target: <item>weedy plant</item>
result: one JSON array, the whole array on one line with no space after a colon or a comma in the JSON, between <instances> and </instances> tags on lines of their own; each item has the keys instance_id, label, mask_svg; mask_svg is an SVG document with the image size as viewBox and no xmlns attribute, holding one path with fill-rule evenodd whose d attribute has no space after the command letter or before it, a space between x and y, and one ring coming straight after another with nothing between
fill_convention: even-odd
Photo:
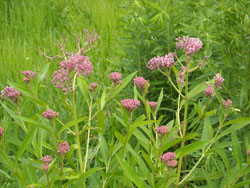
<instances>
[{"instance_id":1,"label":"weedy plant","mask_svg":"<svg viewBox=\"0 0 250 188\"><path fill-rule=\"evenodd\" d=\"M189 76L202 67L206 68L207 56L200 60L194 57L204 44L197 38L184 37L176 39L176 50L165 55L152 58L147 64L147 68L164 75L178 95L178 105L175 111L175 118L169 121L166 125L162 125L163 115L159 116L158 112L163 98L164 88L162 88L157 101L151 101L147 96L151 88L150 82L142 77L135 77L136 71L123 79L119 72L111 72L109 86L99 85L94 78L90 80L86 77L93 72L93 66L86 54L97 43L98 35L94 32L90 34L85 31L87 41L82 44L79 38L77 42L78 52L68 52L63 44L59 44L62 54L52 57L44 55L55 62L59 61L58 68L52 75L52 82L55 87L50 94L59 93L53 100L45 101L39 95L39 91L44 89L43 80L48 70L48 65L37 74L30 71L24 71L24 83L9 82L9 86L2 91L2 98L1 105L4 110L4 118L0 127L1 151L0 160L2 167L1 172L7 177L2 186L9 187L104 187L157 187L239 187L249 184L250 161L249 156L249 139L245 137L245 146L241 147L236 131L250 124L250 118L231 119L230 113L237 110L232 107L231 99L224 100L219 91L225 79L218 73L210 80L205 80L195 86L189 81ZM130 98L119 100L118 95L125 91L126 87L133 78L134 84L134 96ZM32 106L36 110L28 113L22 111ZM178 59L177 51L185 54L185 58ZM209 107L212 103L217 105L213 110L209 111ZM232 148L232 153L227 149Z\"/></svg>"}]
</instances>

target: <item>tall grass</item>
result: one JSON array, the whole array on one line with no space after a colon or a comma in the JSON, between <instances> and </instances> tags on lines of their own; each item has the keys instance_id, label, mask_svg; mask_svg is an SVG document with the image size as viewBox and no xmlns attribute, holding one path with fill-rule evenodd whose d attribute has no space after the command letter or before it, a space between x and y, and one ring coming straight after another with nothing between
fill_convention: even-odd
<instances>
[{"instance_id":1,"label":"tall grass","mask_svg":"<svg viewBox=\"0 0 250 188\"><path fill-rule=\"evenodd\" d=\"M42 51L46 47L46 52L49 56L57 53L57 41L62 41L62 36L69 37L67 44L68 49L74 49L76 45L76 40L72 36L81 33L84 28L91 30L95 29L101 38L99 44L99 51L92 55L96 63L96 68L99 73L104 73L108 64L113 61L117 53L120 53L118 35L121 35L122 31L118 26L120 16L123 10L121 7L122 1L118 0L114 1L102 0L84 0L86 1L76 0L72 1L66 0L54 0L44 1L28 0L12 1L4 0L0 2L0 62L1 66L0 73L1 75L0 82L3 86L7 79L14 80L21 77L20 71L28 69L37 70L47 61L39 52L39 47Z\"/></svg>"}]
</instances>

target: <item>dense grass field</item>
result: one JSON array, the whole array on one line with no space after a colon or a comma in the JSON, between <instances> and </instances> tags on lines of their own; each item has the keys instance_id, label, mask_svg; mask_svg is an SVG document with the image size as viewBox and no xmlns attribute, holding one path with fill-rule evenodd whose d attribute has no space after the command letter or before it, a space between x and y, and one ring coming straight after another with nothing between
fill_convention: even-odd
<instances>
[{"instance_id":1,"label":"dense grass field","mask_svg":"<svg viewBox=\"0 0 250 188\"><path fill-rule=\"evenodd\" d=\"M0 188L63 187L82 188L135 187L162 188L173 187L229 188L239 187L248 188L250 184L250 59L249 55L250 43L250 0L186 0L182 1L162 0L0 0L0 88L1 92L0 109ZM34 78L31 72L23 74L24 69L35 72ZM93 47L88 52L84 44L88 44ZM99 36L90 36L94 30Z\"/></svg>"}]
</instances>

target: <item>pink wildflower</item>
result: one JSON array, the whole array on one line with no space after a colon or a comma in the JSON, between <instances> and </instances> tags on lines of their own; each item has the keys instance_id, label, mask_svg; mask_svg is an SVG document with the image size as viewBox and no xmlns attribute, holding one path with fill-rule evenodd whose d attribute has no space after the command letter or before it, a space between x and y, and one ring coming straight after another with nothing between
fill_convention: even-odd
<instances>
[{"instance_id":1,"label":"pink wildflower","mask_svg":"<svg viewBox=\"0 0 250 188\"><path fill-rule=\"evenodd\" d=\"M0 137L2 137L4 133L4 128L0 126Z\"/></svg>"},{"instance_id":2,"label":"pink wildflower","mask_svg":"<svg viewBox=\"0 0 250 188\"><path fill-rule=\"evenodd\" d=\"M215 94L213 87L210 85L209 84L204 92L204 95L207 97L213 97Z\"/></svg>"},{"instance_id":3,"label":"pink wildflower","mask_svg":"<svg viewBox=\"0 0 250 188\"><path fill-rule=\"evenodd\" d=\"M96 83L91 83L89 86L89 90L93 92L94 91L95 91L98 86L98 84Z\"/></svg>"},{"instance_id":4,"label":"pink wildflower","mask_svg":"<svg viewBox=\"0 0 250 188\"><path fill-rule=\"evenodd\" d=\"M1 91L2 93L2 99L5 99L6 97L13 101L13 102L17 102L18 97L21 96L20 92L19 92L12 87L7 87Z\"/></svg>"},{"instance_id":5,"label":"pink wildflower","mask_svg":"<svg viewBox=\"0 0 250 188\"><path fill-rule=\"evenodd\" d=\"M174 54L172 53L170 53L164 56L160 56L154 57L148 62L147 68L149 68L151 70L156 70L162 68L171 68L174 63Z\"/></svg>"},{"instance_id":6,"label":"pink wildflower","mask_svg":"<svg viewBox=\"0 0 250 188\"><path fill-rule=\"evenodd\" d=\"M153 110L157 108L158 102L156 102L150 101L152 102L148 102L150 106Z\"/></svg>"},{"instance_id":7,"label":"pink wildflower","mask_svg":"<svg viewBox=\"0 0 250 188\"><path fill-rule=\"evenodd\" d=\"M58 147L57 152L61 154L63 156L69 151L70 147L71 146L69 146L67 141L63 141L65 142L58 143Z\"/></svg>"},{"instance_id":8,"label":"pink wildflower","mask_svg":"<svg viewBox=\"0 0 250 188\"><path fill-rule=\"evenodd\" d=\"M121 84L121 80L120 80L122 76L120 73L116 72L112 72L110 75L110 77L111 81L115 84Z\"/></svg>"},{"instance_id":9,"label":"pink wildflower","mask_svg":"<svg viewBox=\"0 0 250 188\"><path fill-rule=\"evenodd\" d=\"M138 78L134 78L133 80L136 86L142 90L143 92L146 86L147 80L144 79L144 77L136 77ZM150 86L148 83L148 88Z\"/></svg>"},{"instance_id":10,"label":"pink wildflower","mask_svg":"<svg viewBox=\"0 0 250 188\"><path fill-rule=\"evenodd\" d=\"M49 164L45 164L47 163L43 164L42 165L42 170L47 171L48 171L49 167Z\"/></svg>"},{"instance_id":11,"label":"pink wildflower","mask_svg":"<svg viewBox=\"0 0 250 188\"><path fill-rule=\"evenodd\" d=\"M177 79L177 83L178 81L182 86L184 83L184 75L187 69L187 67L181 67L181 69L177 76L180 78Z\"/></svg>"},{"instance_id":12,"label":"pink wildflower","mask_svg":"<svg viewBox=\"0 0 250 188\"><path fill-rule=\"evenodd\" d=\"M93 72L93 68L92 64L89 60L87 56L74 55L70 57L68 61L75 65L75 71L77 74L78 75L86 76Z\"/></svg>"},{"instance_id":13,"label":"pink wildflower","mask_svg":"<svg viewBox=\"0 0 250 188\"><path fill-rule=\"evenodd\" d=\"M219 88L221 88L222 83L224 82L224 78L218 74L217 73L215 77L214 75L215 82L214 85Z\"/></svg>"},{"instance_id":14,"label":"pink wildflower","mask_svg":"<svg viewBox=\"0 0 250 188\"><path fill-rule=\"evenodd\" d=\"M165 162L170 161L174 159L175 159L176 155L176 154L172 152L168 152L164 154L159 158L163 161L161 162L167 163Z\"/></svg>"},{"instance_id":15,"label":"pink wildflower","mask_svg":"<svg viewBox=\"0 0 250 188\"><path fill-rule=\"evenodd\" d=\"M51 156L49 155L47 155L43 157L39 160L43 161L44 164L50 164L52 160Z\"/></svg>"},{"instance_id":16,"label":"pink wildflower","mask_svg":"<svg viewBox=\"0 0 250 188\"><path fill-rule=\"evenodd\" d=\"M59 115L59 113L54 111L50 109L48 111L47 109L44 113L43 111L43 117L49 119L50 120L56 116L57 118Z\"/></svg>"},{"instance_id":17,"label":"pink wildflower","mask_svg":"<svg viewBox=\"0 0 250 188\"><path fill-rule=\"evenodd\" d=\"M248 155L250 156L250 148L248 151Z\"/></svg>"},{"instance_id":18,"label":"pink wildflower","mask_svg":"<svg viewBox=\"0 0 250 188\"><path fill-rule=\"evenodd\" d=\"M33 72L28 70L26 70L21 73L25 76L23 80L28 83L29 83L31 78L32 80L36 74L36 73Z\"/></svg>"},{"instance_id":19,"label":"pink wildflower","mask_svg":"<svg viewBox=\"0 0 250 188\"><path fill-rule=\"evenodd\" d=\"M227 109L227 108L231 108L232 106L232 101L229 99L225 100L222 100L223 106L223 107Z\"/></svg>"},{"instance_id":20,"label":"pink wildflower","mask_svg":"<svg viewBox=\"0 0 250 188\"><path fill-rule=\"evenodd\" d=\"M77 76L82 75L82 76L86 76L93 72L93 68L92 64L89 60L87 56L81 56L77 54L72 54L74 55L70 56L68 60L64 61L61 62L60 65L61 68L53 73L53 78L52 82L57 88L61 88L64 92L65 96L67 93L67 91L72 92L72 81L73 83L72 75L72 71L74 75L75 72Z\"/></svg>"},{"instance_id":21,"label":"pink wildflower","mask_svg":"<svg viewBox=\"0 0 250 188\"><path fill-rule=\"evenodd\" d=\"M159 126L161 127L156 127L155 130L157 133L159 137L163 137L165 134L166 133L170 132L169 131L167 126Z\"/></svg>"},{"instance_id":22,"label":"pink wildflower","mask_svg":"<svg viewBox=\"0 0 250 188\"><path fill-rule=\"evenodd\" d=\"M166 162L165 161L166 166L171 167L173 168L177 166L177 160L170 160Z\"/></svg>"},{"instance_id":23,"label":"pink wildflower","mask_svg":"<svg viewBox=\"0 0 250 188\"><path fill-rule=\"evenodd\" d=\"M185 36L181 38L180 37L176 38L177 42L176 45L176 49L182 48L183 49L184 49L187 55L192 55L196 52L199 51L200 47L201 49L203 44L199 38L190 38L186 36Z\"/></svg>"},{"instance_id":24,"label":"pink wildflower","mask_svg":"<svg viewBox=\"0 0 250 188\"><path fill-rule=\"evenodd\" d=\"M125 100L121 100L122 107L123 106L126 110L130 111L130 112L134 110L140 105L140 101L135 99L123 99Z\"/></svg>"}]
</instances>

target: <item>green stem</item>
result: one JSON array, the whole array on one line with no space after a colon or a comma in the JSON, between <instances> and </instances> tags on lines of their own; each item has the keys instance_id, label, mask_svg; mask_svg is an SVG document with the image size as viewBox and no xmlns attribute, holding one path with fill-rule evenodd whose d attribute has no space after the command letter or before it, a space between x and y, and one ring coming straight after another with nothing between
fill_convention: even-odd
<instances>
[{"instance_id":1,"label":"green stem","mask_svg":"<svg viewBox=\"0 0 250 188\"><path fill-rule=\"evenodd\" d=\"M89 110L88 127L87 140L86 147L85 160L83 172L85 172L87 167L88 155L89 144L90 138L90 130L91 122L90 124L91 120L92 110L93 97L91 94L90 99L91 99L90 103Z\"/></svg>"},{"instance_id":2,"label":"green stem","mask_svg":"<svg viewBox=\"0 0 250 188\"><path fill-rule=\"evenodd\" d=\"M48 188L50 188L49 181L49 176L47 171L46 174L46 175Z\"/></svg>"},{"instance_id":3,"label":"green stem","mask_svg":"<svg viewBox=\"0 0 250 188\"><path fill-rule=\"evenodd\" d=\"M185 78L185 98L184 98L185 100L184 115L183 129L182 132L183 138L185 137L186 133L187 122L188 106L188 74L189 64L187 61L187 70ZM181 171L182 165L182 161L183 157L180 157L179 159L177 173L177 184L179 183ZM181 147L184 147L185 143L185 140L183 140L181 144ZM185 163L183 166L185 167Z\"/></svg>"},{"instance_id":4,"label":"green stem","mask_svg":"<svg viewBox=\"0 0 250 188\"><path fill-rule=\"evenodd\" d=\"M75 140L76 144L78 147L77 146L78 157L80 168L80 172L83 172L83 163L81 151L80 140L78 132L79 133L78 123L75 123L74 127L75 129ZM75 95L73 90L72 99L72 108L73 120L77 120L76 108L75 99Z\"/></svg>"}]
</instances>

